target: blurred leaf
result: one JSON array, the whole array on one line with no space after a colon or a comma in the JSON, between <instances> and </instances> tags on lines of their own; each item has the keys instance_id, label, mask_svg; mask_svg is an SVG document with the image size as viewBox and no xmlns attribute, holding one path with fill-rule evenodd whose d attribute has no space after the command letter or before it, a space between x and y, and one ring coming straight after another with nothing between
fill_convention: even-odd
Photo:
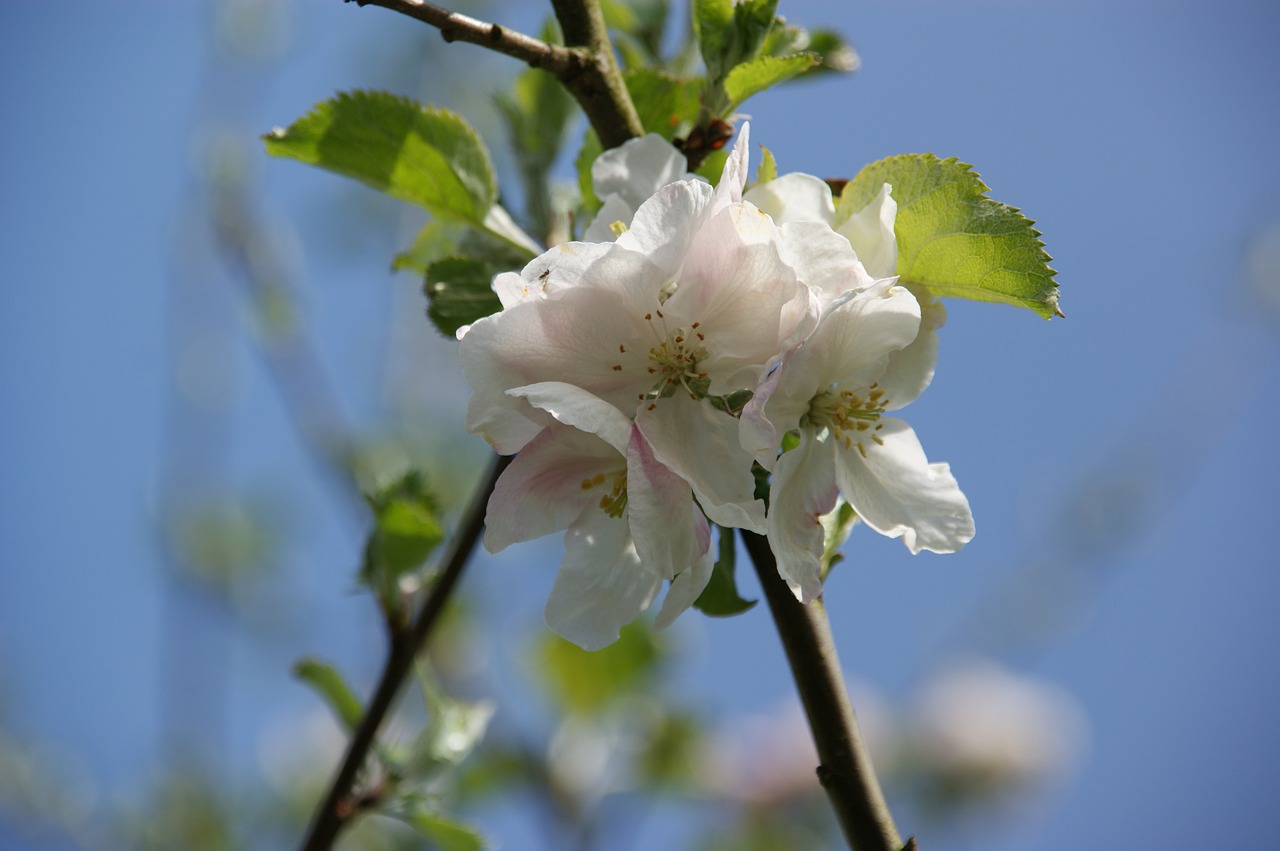
<instances>
[{"instance_id":1,"label":"blurred leaf","mask_svg":"<svg viewBox=\"0 0 1280 851\"><path fill-rule=\"evenodd\" d=\"M427 664L417 664L416 673L428 716L427 724L414 742L402 769L404 779L419 784L432 780L442 772L455 766L465 759L484 736L496 706L490 701L464 702L445 694Z\"/></svg>"},{"instance_id":2,"label":"blurred leaf","mask_svg":"<svg viewBox=\"0 0 1280 851\"><path fill-rule=\"evenodd\" d=\"M669 11L668 0L604 0L601 4L607 27L617 35L627 36L623 41L632 42L644 51L643 64L661 64L661 48Z\"/></svg>"},{"instance_id":3,"label":"blurred leaf","mask_svg":"<svg viewBox=\"0 0 1280 851\"><path fill-rule=\"evenodd\" d=\"M331 665L313 658L304 658L295 664L293 671L294 675L308 684L325 700L349 732L353 732L360 722L364 711L361 703L351 690L340 673Z\"/></svg>"},{"instance_id":4,"label":"blurred leaf","mask_svg":"<svg viewBox=\"0 0 1280 851\"><path fill-rule=\"evenodd\" d=\"M1028 308L1046 319L1059 314L1057 286L1037 229L1019 210L987 198L988 189L967 164L929 154L910 154L891 157L867 166L845 187L837 209L837 224L867 206L885 183L892 184L892 195L898 205L895 229L898 245L898 273L903 284L918 286L933 295L1003 303Z\"/></svg>"},{"instance_id":5,"label":"blurred leaf","mask_svg":"<svg viewBox=\"0 0 1280 851\"><path fill-rule=\"evenodd\" d=\"M722 175L725 163L730 152L726 147L711 152L705 156L695 173L714 184L718 183Z\"/></svg>"},{"instance_id":6,"label":"blurred leaf","mask_svg":"<svg viewBox=\"0 0 1280 851\"><path fill-rule=\"evenodd\" d=\"M736 559L735 538L733 530L721 527L719 531L719 556L707 586L694 603L695 607L707 615L721 617L740 614L752 608L757 601L744 599L739 595L734 577Z\"/></svg>"},{"instance_id":7,"label":"blurred leaf","mask_svg":"<svg viewBox=\"0 0 1280 851\"><path fill-rule=\"evenodd\" d=\"M639 622L622 627L619 641L599 651L588 652L553 634L549 634L541 647L537 667L556 700L567 710L589 714L647 683L656 671L659 654L650 630Z\"/></svg>"},{"instance_id":8,"label":"blurred leaf","mask_svg":"<svg viewBox=\"0 0 1280 851\"><path fill-rule=\"evenodd\" d=\"M496 270L482 261L463 257L450 257L431 264L425 275L425 291L430 301L428 316L442 333L452 337L459 328L501 310L502 304L490 286Z\"/></svg>"},{"instance_id":9,"label":"blurred leaf","mask_svg":"<svg viewBox=\"0 0 1280 851\"><path fill-rule=\"evenodd\" d=\"M802 52L809 52L817 55L819 60L812 72L832 71L849 73L858 69L860 61L856 51L840 34L830 30L809 30L789 23L779 18L765 40L760 52L762 56L782 56Z\"/></svg>"},{"instance_id":10,"label":"blurred leaf","mask_svg":"<svg viewBox=\"0 0 1280 851\"><path fill-rule=\"evenodd\" d=\"M179 513L173 523L174 542L182 564L194 576L226 591L237 582L270 563L277 546L277 535L267 522L269 512L265 506L234 499L214 499Z\"/></svg>"},{"instance_id":11,"label":"blurred leaf","mask_svg":"<svg viewBox=\"0 0 1280 851\"><path fill-rule=\"evenodd\" d=\"M692 778L701 766L699 762L704 753L699 746L703 738L701 728L695 719L682 714L666 712L644 740L644 747L637 760L636 771L647 786L663 789Z\"/></svg>"},{"instance_id":12,"label":"blurred leaf","mask_svg":"<svg viewBox=\"0 0 1280 851\"><path fill-rule=\"evenodd\" d=\"M812 53L799 53L781 57L761 56L736 66L727 75L724 86L728 101L728 109L735 109L753 95L810 70L819 64L819 57Z\"/></svg>"},{"instance_id":13,"label":"blurred leaf","mask_svg":"<svg viewBox=\"0 0 1280 851\"><path fill-rule=\"evenodd\" d=\"M366 499L374 514L375 523L366 543L363 562L359 576L360 581L376 593L393 626L403 626L407 615L399 582L403 576L422 567L435 549L445 538L444 529L437 516L436 498L428 491L424 476L417 470L407 473Z\"/></svg>"},{"instance_id":14,"label":"blurred leaf","mask_svg":"<svg viewBox=\"0 0 1280 851\"><path fill-rule=\"evenodd\" d=\"M410 270L423 275L431 263L456 253L458 243L469 229L456 223L439 219L434 219L427 222L419 231L409 248L394 257L391 268L396 271Z\"/></svg>"},{"instance_id":15,"label":"blurred leaf","mask_svg":"<svg viewBox=\"0 0 1280 851\"><path fill-rule=\"evenodd\" d=\"M488 845L480 833L435 811L425 802L417 801L408 806L386 812L414 828L432 843L432 847L441 851L481 851Z\"/></svg>"},{"instance_id":16,"label":"blurred leaf","mask_svg":"<svg viewBox=\"0 0 1280 851\"><path fill-rule=\"evenodd\" d=\"M407 98L383 92L355 91L322 102L286 129L277 129L263 137L269 154L296 159L355 179L402 200L419 205L438 216L482 225L498 195L492 165L483 141L463 118L447 110L423 106Z\"/></svg>"},{"instance_id":17,"label":"blurred leaf","mask_svg":"<svg viewBox=\"0 0 1280 851\"><path fill-rule=\"evenodd\" d=\"M710 78L714 80L722 79L730 66L729 59L734 39L734 0L693 0L693 24L702 57Z\"/></svg>"}]
</instances>

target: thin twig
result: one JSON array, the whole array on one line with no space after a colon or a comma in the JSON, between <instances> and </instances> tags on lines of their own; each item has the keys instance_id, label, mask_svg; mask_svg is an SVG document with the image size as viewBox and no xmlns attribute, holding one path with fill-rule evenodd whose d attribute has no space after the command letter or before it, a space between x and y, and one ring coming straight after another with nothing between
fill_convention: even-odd
<instances>
[{"instance_id":1,"label":"thin twig","mask_svg":"<svg viewBox=\"0 0 1280 851\"><path fill-rule=\"evenodd\" d=\"M643 134L644 130L621 77L598 3L591 0L556 0L553 4L565 35L566 47L554 45L497 24L476 19L421 0L344 0L361 6L374 5L403 14L437 28L446 42L461 41L478 45L517 59L554 75L577 100L605 148L614 147L629 139Z\"/></svg>"},{"instance_id":2,"label":"thin twig","mask_svg":"<svg viewBox=\"0 0 1280 851\"><path fill-rule=\"evenodd\" d=\"M899 851L904 848L885 801L860 732L843 678L829 624L821 599L802 606L778 574L775 558L766 537L745 531L741 534L754 564L779 633L811 728L820 762L816 772L829 797L849 846L857 851Z\"/></svg>"},{"instance_id":3,"label":"thin twig","mask_svg":"<svg viewBox=\"0 0 1280 851\"><path fill-rule=\"evenodd\" d=\"M507 457L495 457L485 477L475 492L443 562L444 566L410 628L393 636L378 685L350 742L342 764L315 816L301 847L302 851L327 851L350 820L361 808L354 792L355 783L375 741L377 733L410 671L415 657L425 644L444 606L466 565L483 529L486 506L498 478L511 459Z\"/></svg>"}]
</instances>

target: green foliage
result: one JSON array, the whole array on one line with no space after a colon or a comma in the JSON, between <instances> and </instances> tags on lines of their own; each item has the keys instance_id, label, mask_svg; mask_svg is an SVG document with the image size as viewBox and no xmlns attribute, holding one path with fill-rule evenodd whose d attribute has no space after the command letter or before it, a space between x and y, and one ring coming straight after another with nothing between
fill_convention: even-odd
<instances>
[{"instance_id":1,"label":"green foliage","mask_svg":"<svg viewBox=\"0 0 1280 851\"><path fill-rule=\"evenodd\" d=\"M419 663L416 671L423 699L428 715L427 725L415 740L400 770L403 779L419 783L425 783L458 764L468 756L484 735L495 708L491 701L466 702L455 699L445 693L427 666Z\"/></svg>"},{"instance_id":2,"label":"green foliage","mask_svg":"<svg viewBox=\"0 0 1280 851\"><path fill-rule=\"evenodd\" d=\"M623 69L641 67L646 64L662 64L661 48L670 8L669 0L633 0L626 2L619 0L604 0L601 4L606 23L613 36L613 40L623 60Z\"/></svg>"},{"instance_id":3,"label":"green foliage","mask_svg":"<svg viewBox=\"0 0 1280 851\"><path fill-rule=\"evenodd\" d=\"M824 550L820 560L820 577L824 581L832 568L844 559L841 548L859 519L852 506L840 497L835 508L820 518L824 531Z\"/></svg>"},{"instance_id":4,"label":"green foliage","mask_svg":"<svg viewBox=\"0 0 1280 851\"><path fill-rule=\"evenodd\" d=\"M860 60L854 48L838 33L828 30L816 30L811 32L801 27L793 25L779 18L768 35L760 51L762 56L784 56L800 52L806 52L816 56L818 61L813 72L853 72L860 66Z\"/></svg>"},{"instance_id":5,"label":"green foliage","mask_svg":"<svg viewBox=\"0 0 1280 851\"><path fill-rule=\"evenodd\" d=\"M620 639L602 650L588 652L553 634L548 634L535 661L554 697L566 710L588 714L599 710L624 695L649 682L655 673L659 655L652 635L646 626L638 622L622 627Z\"/></svg>"},{"instance_id":6,"label":"green foliage","mask_svg":"<svg viewBox=\"0 0 1280 851\"><path fill-rule=\"evenodd\" d=\"M432 808L428 802L416 802L410 806L405 806L387 813L411 826L420 833L439 851L481 851L488 846L482 835L473 829L443 816Z\"/></svg>"},{"instance_id":7,"label":"green foliage","mask_svg":"<svg viewBox=\"0 0 1280 851\"><path fill-rule=\"evenodd\" d=\"M293 669L294 675L309 685L322 697L349 732L353 731L360 722L364 711L361 702L353 693L340 673L331 665L313 658L306 658L296 663Z\"/></svg>"},{"instance_id":8,"label":"green foliage","mask_svg":"<svg viewBox=\"0 0 1280 851\"><path fill-rule=\"evenodd\" d=\"M755 58L774 23L778 0L695 0L693 7L695 31L709 80L716 84L722 82L734 67Z\"/></svg>"},{"instance_id":9,"label":"green foliage","mask_svg":"<svg viewBox=\"0 0 1280 851\"><path fill-rule=\"evenodd\" d=\"M761 146L762 155L760 164L757 170L755 185L761 185L770 182L777 178L777 165L775 157L767 147Z\"/></svg>"},{"instance_id":10,"label":"green foliage","mask_svg":"<svg viewBox=\"0 0 1280 851\"><path fill-rule=\"evenodd\" d=\"M757 601L743 599L738 592L735 579L736 552L734 535L731 529L721 528L719 532L719 546L718 559L714 566L711 577L706 587L694 603L694 606L707 615L720 617L740 614L752 608Z\"/></svg>"},{"instance_id":11,"label":"green foliage","mask_svg":"<svg viewBox=\"0 0 1280 851\"><path fill-rule=\"evenodd\" d=\"M412 471L365 499L374 513L375 523L366 544L360 575L361 582L375 591L388 615L397 619L404 617L403 596L399 584L401 577L421 567L444 539L444 530L438 518L435 498L428 491L424 477L417 471Z\"/></svg>"},{"instance_id":12,"label":"green foliage","mask_svg":"<svg viewBox=\"0 0 1280 851\"><path fill-rule=\"evenodd\" d=\"M498 270L484 261L460 257L450 257L431 264L426 270L424 287L430 302L428 315L442 333L451 336L461 327L500 310L501 303L491 287L491 281Z\"/></svg>"},{"instance_id":13,"label":"green foliage","mask_svg":"<svg viewBox=\"0 0 1280 851\"><path fill-rule=\"evenodd\" d=\"M808 71L820 64L820 56L812 53L798 53L785 56L761 56L738 65L729 72L723 83L728 102L727 110L732 110L753 95Z\"/></svg>"},{"instance_id":14,"label":"green foliage","mask_svg":"<svg viewBox=\"0 0 1280 851\"><path fill-rule=\"evenodd\" d=\"M898 205L895 231L898 243L898 273L904 283L940 297L957 297L1027 307L1045 318L1060 315L1055 275L1033 222L1014 208L987 198L988 188L967 164L926 154L894 156L866 166L845 188L836 211L839 223L867 205L886 182L892 185L892 194Z\"/></svg>"},{"instance_id":15,"label":"green foliage","mask_svg":"<svg viewBox=\"0 0 1280 851\"><path fill-rule=\"evenodd\" d=\"M389 195L420 206L438 216L482 225L498 195L489 154L482 140L464 119L449 110L427 107L406 98L383 92L355 91L322 102L286 129L277 129L263 137L269 154L296 159L358 180Z\"/></svg>"}]
</instances>

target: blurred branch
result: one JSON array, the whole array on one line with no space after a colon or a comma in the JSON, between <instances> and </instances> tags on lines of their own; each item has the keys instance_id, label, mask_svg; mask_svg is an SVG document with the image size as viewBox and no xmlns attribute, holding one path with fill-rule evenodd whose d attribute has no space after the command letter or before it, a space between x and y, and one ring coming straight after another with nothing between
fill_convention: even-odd
<instances>
[{"instance_id":1,"label":"blurred branch","mask_svg":"<svg viewBox=\"0 0 1280 851\"><path fill-rule=\"evenodd\" d=\"M565 35L566 46L554 45L497 24L483 21L419 0L343 0L361 5L375 5L409 16L437 28L446 42L461 41L481 46L520 60L531 66L551 73L577 100L606 149L643 134L644 130L621 77L598 3L594 0L554 0L555 11Z\"/></svg>"},{"instance_id":2,"label":"blurred branch","mask_svg":"<svg viewBox=\"0 0 1280 851\"><path fill-rule=\"evenodd\" d=\"M903 848L860 733L844 681L824 605L820 599L803 606L778 574L776 560L766 537L743 530L742 537L756 569L789 662L821 762L817 769L818 779L827 792L849 846L857 851L899 851ZM914 848L914 840L909 840L907 847Z\"/></svg>"},{"instance_id":3,"label":"blurred branch","mask_svg":"<svg viewBox=\"0 0 1280 851\"><path fill-rule=\"evenodd\" d=\"M467 507L442 568L419 612L408 629L392 633L384 668L373 696L350 742L342 764L323 802L317 810L302 846L303 851L320 851L331 848L338 835L355 815L377 802L377 797L359 794L355 788L359 773L368 758L378 732L412 668L415 657L425 644L461 574L466 565L483 529L488 500L498 478L510 461L511 457L495 457Z\"/></svg>"}]
</instances>

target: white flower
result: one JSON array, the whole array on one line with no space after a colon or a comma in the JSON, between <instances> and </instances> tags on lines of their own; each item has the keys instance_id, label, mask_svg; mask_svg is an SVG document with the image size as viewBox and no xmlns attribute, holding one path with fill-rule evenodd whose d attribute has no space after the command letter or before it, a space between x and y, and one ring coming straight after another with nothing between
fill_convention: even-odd
<instances>
[{"instance_id":1,"label":"white flower","mask_svg":"<svg viewBox=\"0 0 1280 851\"><path fill-rule=\"evenodd\" d=\"M461 364L475 391L468 407L467 429L483 435L502 454L517 452L547 426L563 392L585 390L632 418L659 461L688 481L707 516L721 525L764 531L763 505L754 498L750 461L737 436L737 422L709 400L756 386L782 353L801 340L813 326L815 303L810 291L784 259L783 234L765 214L740 199L746 172L746 131L744 127L717 188L692 180L669 183L639 207L628 231L612 244L573 243L550 252L527 266L510 307L475 323L461 344ZM541 385L540 394L522 392L530 385Z\"/></svg>"},{"instance_id":2,"label":"white flower","mask_svg":"<svg viewBox=\"0 0 1280 851\"><path fill-rule=\"evenodd\" d=\"M785 357L781 367L768 377L742 413L742 443L773 475L767 532L782 575L802 603L820 594L819 559L823 550L823 529L819 518L833 508L840 492L867 525L886 536L901 537L911 551L952 552L973 537L973 522L968 503L946 464L930 464L908 424L883 415L910 403L925 385L934 365L921 358L895 359L891 356L915 341L920 325L920 306L909 292L887 279L866 290L849 294L829 306L809 340ZM777 457L783 434L798 432L799 445Z\"/></svg>"},{"instance_id":3,"label":"white flower","mask_svg":"<svg viewBox=\"0 0 1280 851\"><path fill-rule=\"evenodd\" d=\"M526 445L500 477L489 502L484 543L491 552L565 528L565 554L545 611L547 623L559 634L588 650L600 649L618 639L620 628L648 609L665 580L672 582L654 627L660 630L691 605L706 585L711 573L710 530L706 519L693 501L689 485L656 460L638 429L620 411L581 391L544 387L529 388L531 395L554 393L564 403L557 407L555 421Z\"/></svg>"},{"instance_id":4,"label":"white flower","mask_svg":"<svg viewBox=\"0 0 1280 851\"><path fill-rule=\"evenodd\" d=\"M701 180L687 171L687 160L684 154L660 136L652 133L625 142L621 145L603 152L593 163L591 171L594 191L603 204L596 216L584 231L583 240L589 242L611 242L617 237L612 228L616 221L628 227L636 210L661 187L679 180Z\"/></svg>"}]
</instances>

